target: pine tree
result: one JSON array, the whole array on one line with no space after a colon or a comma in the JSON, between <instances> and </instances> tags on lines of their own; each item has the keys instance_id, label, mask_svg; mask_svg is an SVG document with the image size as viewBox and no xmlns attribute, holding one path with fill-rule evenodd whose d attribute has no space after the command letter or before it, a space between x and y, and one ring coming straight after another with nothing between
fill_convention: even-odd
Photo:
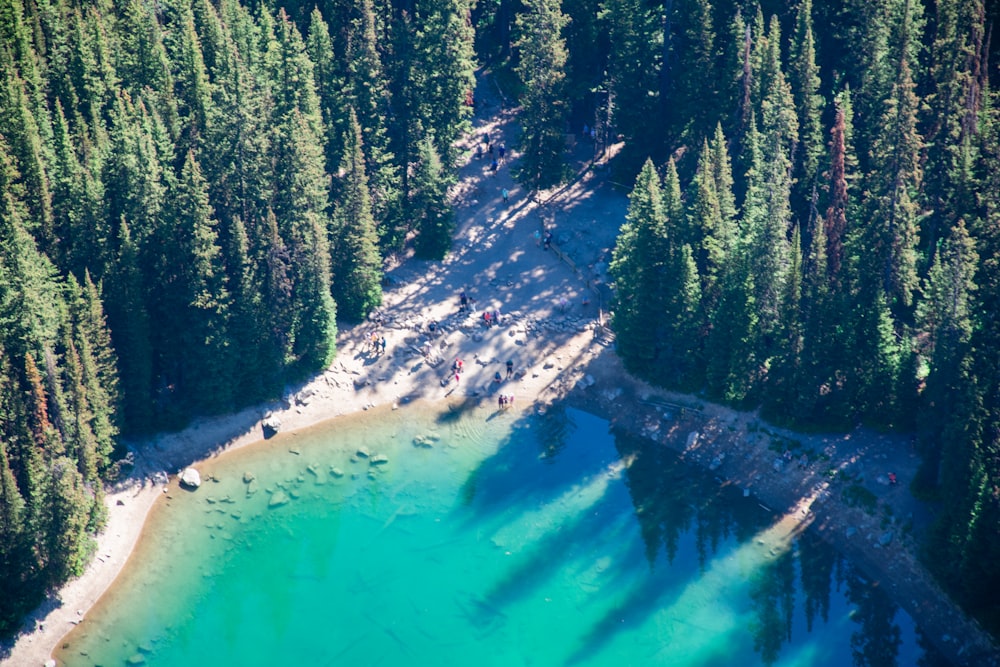
<instances>
[{"instance_id":1,"label":"pine tree","mask_svg":"<svg viewBox=\"0 0 1000 667\"><path fill-rule=\"evenodd\" d=\"M419 143L418 154L419 158L411 184L412 190L411 195L412 201L409 209L417 231L415 249L418 256L429 259L443 259L450 249L456 224L454 211L449 203L447 194L448 180L435 147L435 143L429 136Z\"/></svg>"},{"instance_id":2,"label":"pine tree","mask_svg":"<svg viewBox=\"0 0 1000 667\"><path fill-rule=\"evenodd\" d=\"M653 362L656 358L657 336L663 311L660 305L659 281L663 275L661 269L666 258L663 254L664 247L665 219L659 179L651 161L647 160L630 195L629 210L618 237L608 272L614 280L616 298L612 324L618 337L618 351L627 367L633 372L649 378L655 371Z\"/></svg>"},{"instance_id":3,"label":"pine tree","mask_svg":"<svg viewBox=\"0 0 1000 667\"><path fill-rule=\"evenodd\" d=\"M521 121L523 132L521 140L522 155L517 177L530 188L546 188L562 181L566 167L563 157L565 142L563 131L566 113L563 94L567 56L565 42L561 34L567 20L560 10L558 0L526 0L524 12L518 15L517 26L520 38L515 45L519 53L519 63L515 69L523 86Z\"/></svg>"},{"instance_id":4,"label":"pine tree","mask_svg":"<svg viewBox=\"0 0 1000 667\"><path fill-rule=\"evenodd\" d=\"M695 145L710 134L714 126L721 120L717 105L717 90L714 85L705 86L705 82L716 82L716 72L717 46L710 0L675 0L667 4L666 11L672 6L673 15L670 20L669 59L666 65L669 69L670 93L666 100L666 114L672 130L668 140L671 145L683 144ZM644 63L647 68L652 63Z\"/></svg>"},{"instance_id":5,"label":"pine tree","mask_svg":"<svg viewBox=\"0 0 1000 667\"><path fill-rule=\"evenodd\" d=\"M933 88L925 98L925 134L927 147L924 194L931 211L922 222L922 243L927 264L923 270L933 262L938 240L961 218L968 219L976 213L975 180L972 167L978 160L978 141L974 138L979 126L979 115L983 100L986 19L984 3L980 0L962 2L952 1L935 2L934 38L929 50L930 64L927 75Z\"/></svg>"},{"instance_id":6,"label":"pine tree","mask_svg":"<svg viewBox=\"0 0 1000 667\"><path fill-rule=\"evenodd\" d=\"M203 146L207 129L213 115L210 83L199 36L196 31L194 12L189 5L174 9L177 15L169 17L172 24L165 43L171 61L174 65L174 95L182 125L180 136L177 140L178 162L190 151L200 152Z\"/></svg>"},{"instance_id":7,"label":"pine tree","mask_svg":"<svg viewBox=\"0 0 1000 667\"><path fill-rule=\"evenodd\" d=\"M32 112L25 82L18 73L6 50L0 48L0 122L11 155L15 161L15 168L24 191L24 200L29 213L25 221L30 232L35 236L43 250L50 248L55 242L50 182L46 162L45 149L38 119Z\"/></svg>"},{"instance_id":8,"label":"pine tree","mask_svg":"<svg viewBox=\"0 0 1000 667\"><path fill-rule=\"evenodd\" d=\"M960 219L936 256L923 287L924 299L917 305L917 318L923 335L924 347L922 352L929 361L930 370L924 395L925 406L921 416L921 473L918 477L918 485L926 490L933 490L939 484L948 489L967 489L970 481L961 471L968 465L968 456L961 456L950 462L943 456L944 450L961 448L968 435L955 431L957 415L968 418L970 409L968 391L972 370L970 341L973 329L972 308L976 286L974 280L978 258L973 240L969 237L963 221ZM948 475L958 475L958 479L946 479Z\"/></svg>"},{"instance_id":9,"label":"pine tree","mask_svg":"<svg viewBox=\"0 0 1000 667\"><path fill-rule=\"evenodd\" d=\"M314 65L315 82L324 124L326 168L329 173L334 173L342 160L344 148L341 143L347 129L348 119L347 107L342 93L345 83L340 63L336 59L333 42L328 25L317 7L311 13L305 49Z\"/></svg>"},{"instance_id":10,"label":"pine tree","mask_svg":"<svg viewBox=\"0 0 1000 667\"><path fill-rule=\"evenodd\" d=\"M746 240L744 253L754 290L753 301L759 317L760 328L756 340L761 346L756 355L763 361L770 355L776 342L778 324L781 320L781 303L789 268L790 247L787 235L790 221L789 198L790 190L788 157L781 124L773 123L770 135L761 136L757 131L752 122L747 141L750 166L747 176L748 183L742 225Z\"/></svg>"},{"instance_id":11,"label":"pine tree","mask_svg":"<svg viewBox=\"0 0 1000 667\"><path fill-rule=\"evenodd\" d=\"M701 279L701 290L707 312L711 312L718 298L718 281L735 242L732 220L724 218L718 189L719 179L725 187L725 163L716 171L716 154L709 146L708 141L704 140L688 198L688 234L684 240L692 246L698 274ZM723 196L727 198L727 207L731 207L731 191Z\"/></svg>"},{"instance_id":12,"label":"pine tree","mask_svg":"<svg viewBox=\"0 0 1000 667\"><path fill-rule=\"evenodd\" d=\"M898 64L897 76L885 105L878 135L874 141L872 159L874 170L869 178L871 195L868 205L871 221L868 227L867 245L872 255L866 280L878 281L887 297L909 306L916 283L916 256L918 205L917 199L922 177L921 154L924 142L917 129L918 100L908 61L904 58Z\"/></svg>"},{"instance_id":13,"label":"pine tree","mask_svg":"<svg viewBox=\"0 0 1000 667\"><path fill-rule=\"evenodd\" d=\"M353 108L361 127L373 214L383 248L401 248L405 235L405 225L399 218L400 197L406 197L408 155L398 155L398 161L404 168L397 167L397 158L390 147L390 138L385 119L395 116L402 116L397 123L403 133L409 130L411 120L406 109L390 108L389 78L385 71L379 49L375 9L372 0L361 0L349 23L344 62L348 63L347 84L347 105ZM395 145L405 150L410 144L408 137L397 138ZM408 29L401 17L393 25L400 31ZM397 44L397 54L409 54L409 50ZM396 82L399 87L405 86L408 79L404 77ZM401 63L400 69L406 73L410 69ZM345 113L344 122L349 122Z\"/></svg>"},{"instance_id":14,"label":"pine tree","mask_svg":"<svg viewBox=\"0 0 1000 667\"><path fill-rule=\"evenodd\" d=\"M795 162L794 169L796 184L794 210L802 220L807 217L811 195L817 185L823 153L822 125L821 116L823 101L819 91L821 85L812 26L812 0L804 0L798 10L789 69L789 81L793 94L798 121L798 143L795 150Z\"/></svg>"},{"instance_id":15,"label":"pine tree","mask_svg":"<svg viewBox=\"0 0 1000 667\"><path fill-rule=\"evenodd\" d=\"M472 0L448 0L431 3L420 11L420 24L415 37L414 50L418 65L411 86L419 108L418 117L423 128L434 141L433 148L445 166L450 168L458 157L456 141L468 128L472 110L466 103L467 94L475 87L473 41L473 30L470 20ZM423 139L417 139L417 162L424 161Z\"/></svg>"},{"instance_id":16,"label":"pine tree","mask_svg":"<svg viewBox=\"0 0 1000 667\"><path fill-rule=\"evenodd\" d=\"M107 276L108 296L107 309L109 326L114 336L114 347L120 366L123 415L123 425L126 432L138 433L150 431L154 426L152 422L152 390L153 386L152 349L150 338L150 323L145 301L145 283L139 264L139 252L126 222L122 220L119 224L118 248L113 271Z\"/></svg>"},{"instance_id":17,"label":"pine tree","mask_svg":"<svg viewBox=\"0 0 1000 667\"><path fill-rule=\"evenodd\" d=\"M346 319L359 321L382 303L381 282L382 271L374 220L372 216L362 145L361 129L354 114L350 109L348 132L343 140L345 155L339 172L341 182L337 188L340 193L332 218L329 232L331 252L333 292L341 314Z\"/></svg>"},{"instance_id":18,"label":"pine tree","mask_svg":"<svg viewBox=\"0 0 1000 667\"><path fill-rule=\"evenodd\" d=\"M212 412L232 407L234 352L229 346L228 322L230 299L225 283L225 273L215 220L208 202L207 186L193 152L189 152L170 202L169 218L173 227L173 246L161 249L169 256L164 281L168 287L160 303L163 309L153 315L166 331L159 354L167 368L173 369L182 393L182 401L197 410Z\"/></svg>"},{"instance_id":19,"label":"pine tree","mask_svg":"<svg viewBox=\"0 0 1000 667\"><path fill-rule=\"evenodd\" d=\"M282 10L276 24L276 38L269 44L268 61L275 103L271 148L274 167L274 193L272 203L280 234L290 252L292 284L291 312L293 325L291 341L292 364L297 374L324 368L333 357L335 331L335 305L330 293L330 259L327 233L329 222L326 212L329 183L324 170L324 159L321 142L322 120L313 80L312 65L308 59L300 34Z\"/></svg>"},{"instance_id":20,"label":"pine tree","mask_svg":"<svg viewBox=\"0 0 1000 667\"><path fill-rule=\"evenodd\" d=\"M608 59L608 85L611 98L612 122L625 141L617 166L627 179L637 172L642 164L656 149L661 132L657 126L660 105L659 94L658 62L660 49L656 37L660 21L656 11L639 0L610 0L604 4L610 48Z\"/></svg>"}]
</instances>

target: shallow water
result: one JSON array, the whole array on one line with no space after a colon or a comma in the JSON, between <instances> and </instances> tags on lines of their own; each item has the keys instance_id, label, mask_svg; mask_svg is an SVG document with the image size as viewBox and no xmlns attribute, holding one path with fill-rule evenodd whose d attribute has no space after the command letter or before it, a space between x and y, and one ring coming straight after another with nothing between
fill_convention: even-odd
<instances>
[{"instance_id":1,"label":"shallow water","mask_svg":"<svg viewBox=\"0 0 1000 667\"><path fill-rule=\"evenodd\" d=\"M607 421L573 409L557 409L540 418L482 408L423 404L341 418L305 432L279 435L262 445L228 453L199 466L204 478L216 476L195 493L173 490L171 500L156 507L135 557L115 587L88 616L59 657L65 665L175 665L466 666L781 665L785 666L914 665L923 657L912 620L852 566L808 533L787 544L777 537L774 516L734 489L720 488L706 472L683 463L666 449L610 433ZM361 447L389 458L379 466L354 453ZM252 484L243 483L244 471L256 476Z\"/></svg>"}]
</instances>

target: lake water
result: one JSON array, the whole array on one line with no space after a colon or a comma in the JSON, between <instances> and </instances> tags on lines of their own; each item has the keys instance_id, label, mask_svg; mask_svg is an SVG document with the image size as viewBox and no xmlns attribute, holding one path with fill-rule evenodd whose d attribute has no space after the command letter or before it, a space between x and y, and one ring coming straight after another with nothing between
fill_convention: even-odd
<instances>
[{"instance_id":1,"label":"lake water","mask_svg":"<svg viewBox=\"0 0 1000 667\"><path fill-rule=\"evenodd\" d=\"M563 666L690 665L875 666L939 664L923 653L914 623L880 589L808 532L787 543L776 536L775 515L659 446L611 433L607 421L576 410L557 408L541 417L483 407L423 404L341 418L304 432L278 435L264 444L228 453L198 467L207 480L197 492L171 490L171 499L155 508L137 553L115 586L72 637L59 659L64 665L242 666ZM389 458L382 465L354 453L360 448Z\"/></svg>"}]
</instances>

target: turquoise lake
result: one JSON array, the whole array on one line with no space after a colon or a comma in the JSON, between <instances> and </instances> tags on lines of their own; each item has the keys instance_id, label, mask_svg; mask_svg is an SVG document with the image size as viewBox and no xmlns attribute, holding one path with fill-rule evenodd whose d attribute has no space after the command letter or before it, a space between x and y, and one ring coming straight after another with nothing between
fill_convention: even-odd
<instances>
[{"instance_id":1,"label":"turquoise lake","mask_svg":"<svg viewBox=\"0 0 1000 667\"><path fill-rule=\"evenodd\" d=\"M607 421L573 409L557 407L544 416L443 402L373 410L225 454L198 466L206 482L194 493L171 488L171 499L156 506L131 564L57 657L65 665L238 666L610 666L907 666L939 664L937 656L925 655L914 622L856 568L808 532L786 544L772 537L776 516L735 489L720 486L707 471L686 464L667 448L611 432ZM389 458L380 465L356 453L360 448Z\"/></svg>"}]
</instances>

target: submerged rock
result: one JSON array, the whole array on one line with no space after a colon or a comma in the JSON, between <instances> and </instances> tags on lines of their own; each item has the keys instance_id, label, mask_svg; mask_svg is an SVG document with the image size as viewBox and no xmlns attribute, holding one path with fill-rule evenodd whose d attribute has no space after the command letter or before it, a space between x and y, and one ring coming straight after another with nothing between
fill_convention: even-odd
<instances>
[{"instance_id":1,"label":"submerged rock","mask_svg":"<svg viewBox=\"0 0 1000 667\"><path fill-rule=\"evenodd\" d=\"M288 494L281 490L276 490L271 496L268 503L268 508L276 508L289 503L291 499Z\"/></svg>"},{"instance_id":2,"label":"submerged rock","mask_svg":"<svg viewBox=\"0 0 1000 667\"><path fill-rule=\"evenodd\" d=\"M358 448L356 452L356 456L363 458L369 458L371 455L370 451L364 446Z\"/></svg>"},{"instance_id":3,"label":"submerged rock","mask_svg":"<svg viewBox=\"0 0 1000 667\"><path fill-rule=\"evenodd\" d=\"M378 454L371 457L369 463L373 466L386 464L389 460L388 457L382 454Z\"/></svg>"},{"instance_id":4,"label":"submerged rock","mask_svg":"<svg viewBox=\"0 0 1000 667\"><path fill-rule=\"evenodd\" d=\"M255 475L251 472L247 471L243 473L242 479L245 484L248 484L252 482L256 479Z\"/></svg>"},{"instance_id":5,"label":"submerged rock","mask_svg":"<svg viewBox=\"0 0 1000 667\"><path fill-rule=\"evenodd\" d=\"M180 474L180 484L188 488L197 489L201 484L201 480L200 475L196 469L188 467Z\"/></svg>"}]
</instances>

